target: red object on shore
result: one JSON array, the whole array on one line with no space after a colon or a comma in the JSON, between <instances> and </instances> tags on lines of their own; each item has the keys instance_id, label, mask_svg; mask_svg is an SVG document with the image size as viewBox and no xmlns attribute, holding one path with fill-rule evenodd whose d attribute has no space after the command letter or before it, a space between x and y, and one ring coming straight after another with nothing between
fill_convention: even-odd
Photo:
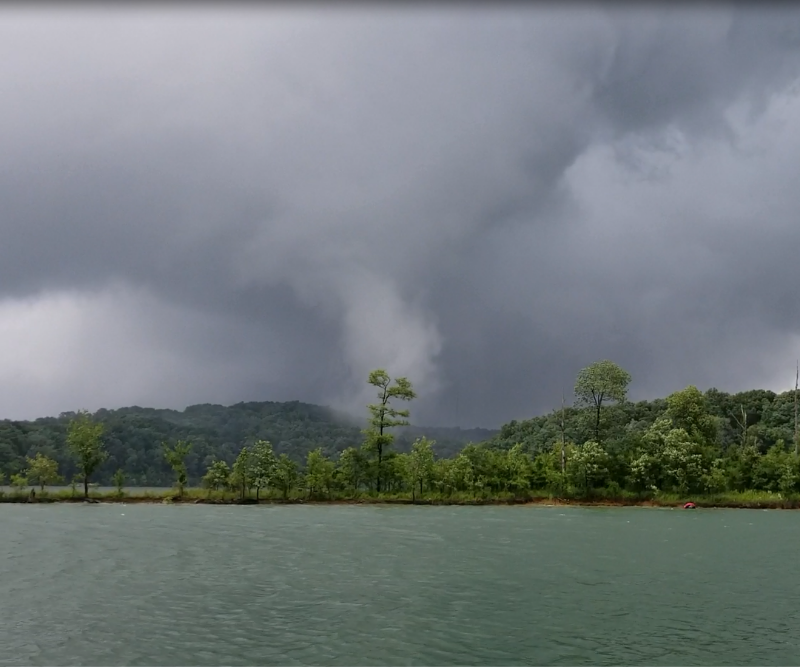
<instances>
[{"instance_id":1,"label":"red object on shore","mask_svg":"<svg viewBox=\"0 0 800 667\"><path fill-rule=\"evenodd\" d=\"M687 502L683 507L685 509L695 509L696 507L696 505L695 504L691 502Z\"/></svg>"}]
</instances>

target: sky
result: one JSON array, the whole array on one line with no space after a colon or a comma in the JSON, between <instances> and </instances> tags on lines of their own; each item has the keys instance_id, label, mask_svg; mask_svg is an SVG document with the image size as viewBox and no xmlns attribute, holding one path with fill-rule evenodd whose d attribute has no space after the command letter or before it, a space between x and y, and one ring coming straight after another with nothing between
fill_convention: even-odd
<instances>
[{"instance_id":1,"label":"sky","mask_svg":"<svg viewBox=\"0 0 800 667\"><path fill-rule=\"evenodd\" d=\"M792 388L800 347L800 7L743 5L477 4L264 4L230 5L4 5L0 18L0 418L27 419L80 409L301 400L362 414L373 395L365 377L375 367L410 379L419 396L411 405L413 424L491 427L546 412L571 399L576 373L594 360L611 359L631 373L630 399L665 396L689 384L728 391Z\"/></svg>"}]
</instances>

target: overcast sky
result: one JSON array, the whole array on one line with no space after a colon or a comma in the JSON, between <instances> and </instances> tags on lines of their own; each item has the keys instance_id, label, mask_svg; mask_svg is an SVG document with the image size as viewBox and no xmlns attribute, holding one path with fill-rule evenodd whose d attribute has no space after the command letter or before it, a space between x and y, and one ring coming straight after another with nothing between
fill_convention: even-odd
<instances>
[{"instance_id":1,"label":"overcast sky","mask_svg":"<svg viewBox=\"0 0 800 667\"><path fill-rule=\"evenodd\" d=\"M192 403L298 399L364 413L367 372L377 366L410 378L420 395L411 407L414 423L489 427L548 411L570 396L577 370L596 360L611 358L632 373L631 398L653 398L692 384L732 391L757 387L785 390L793 386L800 330L800 8L748 9L569 5L565 10L533 3L493 9L486 5L300 6L144 5L111 10L96 6L1 7L0 13L0 418L32 418L70 410L133 405L182 408Z\"/></svg>"}]
</instances>

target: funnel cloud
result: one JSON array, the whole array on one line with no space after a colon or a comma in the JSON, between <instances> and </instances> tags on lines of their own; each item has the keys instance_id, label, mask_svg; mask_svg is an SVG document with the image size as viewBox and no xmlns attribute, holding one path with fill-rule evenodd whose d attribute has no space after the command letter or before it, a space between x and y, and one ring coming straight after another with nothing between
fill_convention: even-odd
<instances>
[{"instance_id":1,"label":"funnel cloud","mask_svg":"<svg viewBox=\"0 0 800 667\"><path fill-rule=\"evenodd\" d=\"M207 5L38 7L8 6L0 10L0 170L0 417L17 419L133 404L181 408L191 403L302 399L362 414L371 395L365 376L376 366L410 378L420 396L411 405L413 423L489 427L550 410L569 397L578 369L598 359L611 358L632 374L631 397L652 398L692 384L732 391L756 387L789 389L799 348L800 221L800 9L788 6L631 7L583 5L333 7L268 5Z\"/></svg>"}]
</instances>

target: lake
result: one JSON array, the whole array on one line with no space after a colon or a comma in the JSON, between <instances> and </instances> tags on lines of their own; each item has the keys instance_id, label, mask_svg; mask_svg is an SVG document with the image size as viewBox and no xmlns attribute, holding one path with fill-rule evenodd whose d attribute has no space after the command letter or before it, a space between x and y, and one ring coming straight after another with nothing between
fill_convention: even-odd
<instances>
[{"instance_id":1,"label":"lake","mask_svg":"<svg viewBox=\"0 0 800 667\"><path fill-rule=\"evenodd\" d=\"M511 507L49 505L0 504L0 665L642 665L798 665L800 657L800 511L682 510L639 508Z\"/></svg>"}]
</instances>

